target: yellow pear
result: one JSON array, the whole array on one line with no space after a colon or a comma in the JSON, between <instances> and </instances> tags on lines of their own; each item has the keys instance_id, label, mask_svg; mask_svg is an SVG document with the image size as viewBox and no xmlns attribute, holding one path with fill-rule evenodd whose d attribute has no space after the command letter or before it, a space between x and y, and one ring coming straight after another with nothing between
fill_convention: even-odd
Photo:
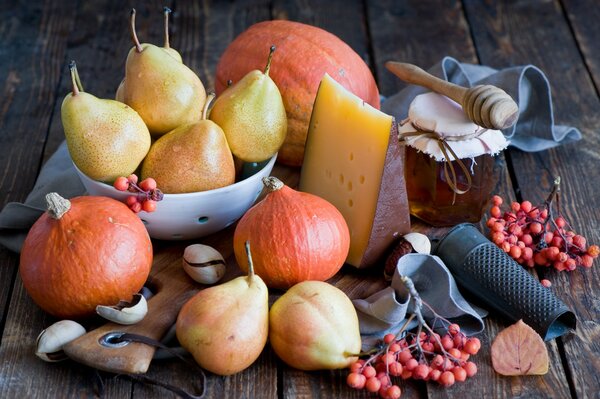
<instances>
[{"instance_id":1,"label":"yellow pear","mask_svg":"<svg viewBox=\"0 0 600 399\"><path fill-rule=\"evenodd\" d=\"M88 93L84 92L80 82L75 63L71 62L70 66L72 85L72 91L63 100L61 108L61 118L70 155L78 169L89 177L96 180L112 183L118 176L127 176L134 172L147 154L150 147L151 137L148 129L141 118L135 110L123 103L108 99L100 99Z\"/></svg>"},{"instance_id":2,"label":"yellow pear","mask_svg":"<svg viewBox=\"0 0 600 399\"><path fill-rule=\"evenodd\" d=\"M269 340L272 347L278 356L290 366L303 370L313 370L345 368L358 359L357 355L361 349L361 340L358 317L352 302L343 291L325 282L319 281L305 281L295 285L273 303L270 312Z\"/></svg>"},{"instance_id":3,"label":"yellow pear","mask_svg":"<svg viewBox=\"0 0 600 399\"><path fill-rule=\"evenodd\" d=\"M248 241L246 243L249 267L249 275L236 278L228 282L202 290L188 301L181 309L176 322L176 335L183 348L189 351L200 366L218 375L229 375L242 371L251 365L259 356L266 344L269 326L268 289L262 279L254 274Z\"/></svg>"},{"instance_id":4,"label":"yellow pear","mask_svg":"<svg viewBox=\"0 0 600 399\"><path fill-rule=\"evenodd\" d=\"M148 43L140 44L135 31L135 10L131 12L131 32L135 45L129 52L126 63L126 74L122 92L122 100L138 112L148 127L152 135L160 136L182 125L199 121L206 98L206 94L203 84L195 73L185 65L177 60L163 48Z\"/></svg>"},{"instance_id":5,"label":"yellow pear","mask_svg":"<svg viewBox=\"0 0 600 399\"><path fill-rule=\"evenodd\" d=\"M253 70L246 75L238 82L228 87L215 102L210 118L223 128L232 152L238 158L247 162L258 162L268 159L276 153L283 143L287 132L287 117L282 98L278 88L269 75L270 66L275 46L271 46L265 71Z\"/></svg>"},{"instance_id":6,"label":"yellow pear","mask_svg":"<svg viewBox=\"0 0 600 399\"><path fill-rule=\"evenodd\" d=\"M223 131L218 125L206 118L207 109L214 95L212 93L205 105L203 113L199 122L181 126L160 137L151 147L142 165L141 175L143 179L150 177L154 178L161 189L164 193L184 193L204 191L226 186L235 183L235 168L233 158Z\"/></svg>"},{"instance_id":7,"label":"yellow pear","mask_svg":"<svg viewBox=\"0 0 600 399\"><path fill-rule=\"evenodd\" d=\"M173 11L169 8L164 6L163 10L164 18L164 44L163 49L176 60L182 63L183 61L181 56L179 52L171 47L170 48L169 33L169 14ZM117 89L115 97L116 101L125 102L124 95L125 78L120 83Z\"/></svg>"}]
</instances>

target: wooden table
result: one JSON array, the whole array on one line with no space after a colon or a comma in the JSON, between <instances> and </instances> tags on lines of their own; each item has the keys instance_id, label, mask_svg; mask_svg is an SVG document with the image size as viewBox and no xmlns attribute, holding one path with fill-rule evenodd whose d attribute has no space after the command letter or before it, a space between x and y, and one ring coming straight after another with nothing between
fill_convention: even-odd
<instances>
[{"instance_id":1,"label":"wooden table","mask_svg":"<svg viewBox=\"0 0 600 399\"><path fill-rule=\"evenodd\" d=\"M166 4L173 9L171 45L181 52L186 63L197 72L209 88L214 86L214 69L221 53L234 37L255 22L270 19L290 19L322 27L344 39L371 66L383 95L395 94L404 85L382 67L386 60L400 60L428 67L446 54L467 62L485 64L498 68L531 63L543 68L553 87L556 122L579 127L585 136L581 142L538 153L526 153L512 149L505 152L505 170L495 190L505 198L543 200L557 174L563 178L563 212L581 234L594 243L600 243L600 134L600 54L598 50L600 7L595 0L498 1L466 0L365 1L349 0L342 2L298 1L226 1L214 2L162 1L32 1L4 2L0 5L0 207L11 201L23 201L33 186L42 165L64 138L60 120L60 104L70 85L66 64L72 59L77 60L86 90L100 97L111 98L124 73L125 56L131 45L126 23L130 6L136 6L139 13L138 34L145 42L162 43L160 8ZM508 324L493 315L486 320L476 377L446 390L430 383L401 383L405 398L500 398L513 397L600 398L600 275L597 264L592 269L566 273L539 271L553 282L552 290L578 314L578 333L547 343L551 358L550 373L540 377L509 378L496 375L491 366L489 347L494 336ZM34 357L34 339L40 331L54 321L29 300L18 274L18 255L0 247L0 334L0 398L94 397L93 371L71 361L49 365ZM286 367L268 347L254 365L242 373L226 378L209 375L206 397L251 398L375 397L346 387L344 371L302 372ZM161 389L136 384L124 379L108 379L105 392L107 398L163 398L171 395ZM177 361L156 361L148 374L152 377L191 388L195 374ZM297 177L297 171L279 166L276 173Z\"/></svg>"}]
</instances>

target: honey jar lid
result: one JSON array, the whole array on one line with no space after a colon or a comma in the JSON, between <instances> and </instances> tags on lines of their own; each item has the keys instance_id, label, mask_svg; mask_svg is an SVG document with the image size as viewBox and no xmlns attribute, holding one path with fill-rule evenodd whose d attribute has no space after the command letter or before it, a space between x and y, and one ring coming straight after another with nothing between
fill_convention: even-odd
<instances>
[{"instance_id":1,"label":"honey jar lid","mask_svg":"<svg viewBox=\"0 0 600 399\"><path fill-rule=\"evenodd\" d=\"M432 92L428 92L415 97L410 105L407 118L400 123L399 134L399 139L407 145L430 155L438 161L471 158L485 154L496 155L507 147L509 143L501 131L497 130L486 129L473 123L467 116L460 105L454 101L442 95Z\"/></svg>"}]
</instances>

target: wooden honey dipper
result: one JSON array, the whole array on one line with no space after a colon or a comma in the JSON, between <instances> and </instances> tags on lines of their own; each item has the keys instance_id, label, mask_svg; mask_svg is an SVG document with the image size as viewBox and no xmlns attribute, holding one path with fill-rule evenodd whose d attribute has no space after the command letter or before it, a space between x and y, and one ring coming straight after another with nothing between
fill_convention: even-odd
<instances>
[{"instance_id":1,"label":"wooden honey dipper","mask_svg":"<svg viewBox=\"0 0 600 399\"><path fill-rule=\"evenodd\" d=\"M422 86L450 98L460 104L470 120L480 126L490 129L504 129L513 126L518 118L519 113L518 106L515 102L504 90L492 85L478 85L471 88L466 88L435 77L413 64L389 61L385 65L387 69L405 82Z\"/></svg>"}]
</instances>

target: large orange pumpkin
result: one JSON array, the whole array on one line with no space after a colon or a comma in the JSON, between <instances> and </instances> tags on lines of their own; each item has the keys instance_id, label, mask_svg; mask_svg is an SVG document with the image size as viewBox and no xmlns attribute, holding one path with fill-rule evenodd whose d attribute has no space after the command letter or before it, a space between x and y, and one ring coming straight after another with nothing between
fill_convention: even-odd
<instances>
[{"instance_id":1,"label":"large orange pumpkin","mask_svg":"<svg viewBox=\"0 0 600 399\"><path fill-rule=\"evenodd\" d=\"M218 95L227 87L227 80L238 81L251 70L257 69L262 70L271 45L275 45L277 49L272 61L270 76L278 86L282 96L288 119L288 127L287 136L278 156L278 161L293 166L301 166L303 158L305 143L314 100L321 79L327 73L346 88L379 110L380 104L379 93L370 69L356 52L336 36L322 29L301 23L282 20L259 22L242 33L226 48L217 65L215 88Z\"/></svg>"},{"instance_id":2,"label":"large orange pumpkin","mask_svg":"<svg viewBox=\"0 0 600 399\"><path fill-rule=\"evenodd\" d=\"M22 247L19 270L25 288L36 304L49 313L60 318L80 318L94 314L97 305L115 305L121 300L131 300L133 295L141 289L149 274L153 258L152 243L142 222L125 204L107 197L84 196L66 200L54 193L47 195L48 209L32 226Z\"/></svg>"},{"instance_id":3,"label":"large orange pumpkin","mask_svg":"<svg viewBox=\"0 0 600 399\"><path fill-rule=\"evenodd\" d=\"M342 267L349 251L350 237L347 225L341 213L330 203L315 195L293 190L274 177L262 179L269 192L264 199L253 207L240 219L234 234L234 251L237 262L244 271L248 272L248 263L244 242L250 242L255 273L262 278L269 288L286 289L299 282L310 280L318 280L323 281L331 277Z\"/></svg>"}]
</instances>

